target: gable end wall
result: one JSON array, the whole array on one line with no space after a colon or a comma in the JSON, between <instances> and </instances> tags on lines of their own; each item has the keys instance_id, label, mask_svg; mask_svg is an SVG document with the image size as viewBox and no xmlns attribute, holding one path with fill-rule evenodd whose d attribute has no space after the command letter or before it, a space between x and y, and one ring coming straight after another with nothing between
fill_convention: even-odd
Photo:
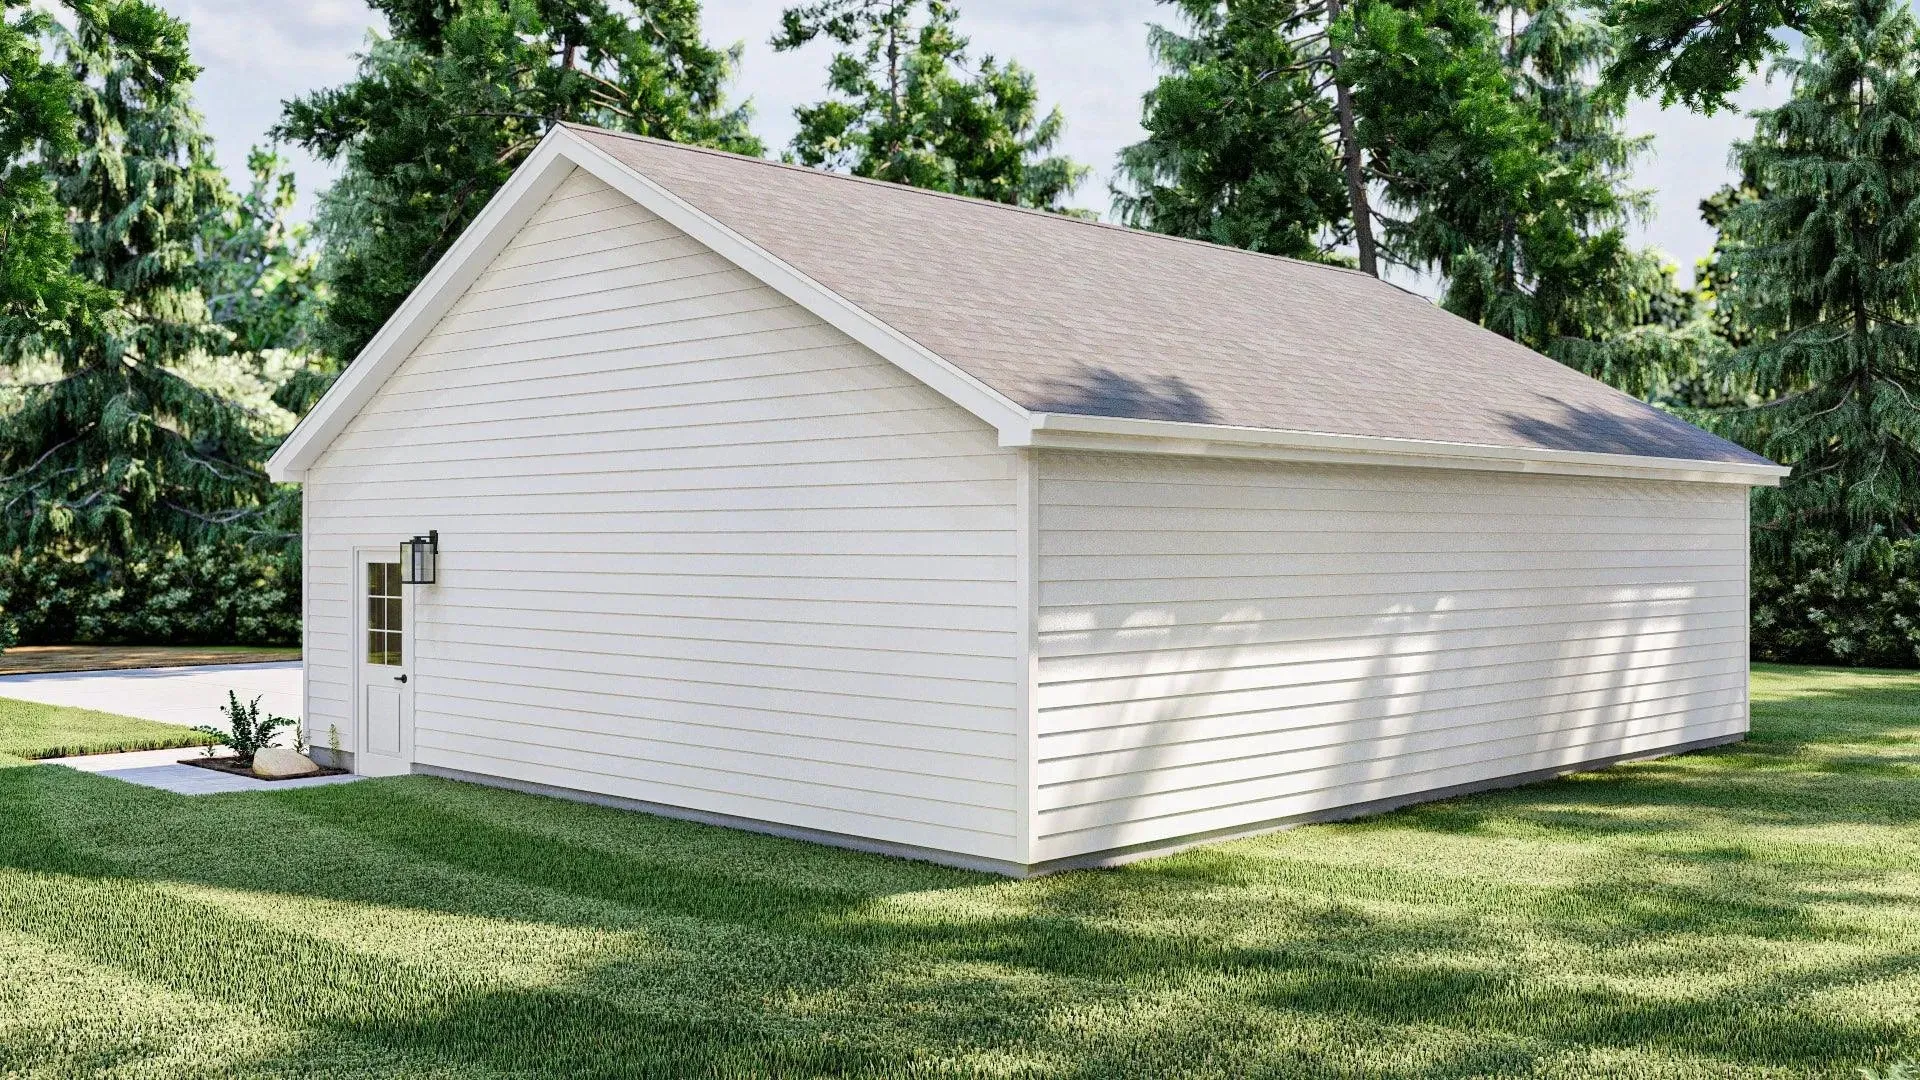
<instances>
[{"instance_id":1,"label":"gable end wall","mask_svg":"<svg viewBox=\"0 0 1920 1080\"><path fill-rule=\"evenodd\" d=\"M599 181L576 170L314 464L305 480L307 729L321 748L336 725L345 751L354 750L351 552L356 544L387 548L429 527L442 533L441 584L413 592L416 757L419 764L997 860L1017 859L1021 688L1015 452L1001 449L991 428Z\"/></svg>"}]
</instances>

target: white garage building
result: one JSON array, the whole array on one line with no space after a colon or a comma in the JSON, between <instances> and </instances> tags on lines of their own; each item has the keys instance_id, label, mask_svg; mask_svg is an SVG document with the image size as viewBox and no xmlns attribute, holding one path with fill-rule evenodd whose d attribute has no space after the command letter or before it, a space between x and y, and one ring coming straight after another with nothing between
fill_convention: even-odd
<instances>
[{"instance_id":1,"label":"white garage building","mask_svg":"<svg viewBox=\"0 0 1920 1080\"><path fill-rule=\"evenodd\" d=\"M1747 493L1785 470L1360 273L582 128L554 131L272 460L273 475L305 484L305 727L366 774L422 772L517 786L1013 873L1108 861L1178 845L1738 739L1747 729ZM402 586L397 545L431 529L440 539L435 583Z\"/></svg>"}]
</instances>

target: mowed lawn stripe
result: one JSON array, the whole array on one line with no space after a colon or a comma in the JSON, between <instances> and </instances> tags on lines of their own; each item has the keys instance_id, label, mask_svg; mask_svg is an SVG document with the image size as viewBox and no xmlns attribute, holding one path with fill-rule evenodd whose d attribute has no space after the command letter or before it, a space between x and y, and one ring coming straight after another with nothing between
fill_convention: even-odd
<instances>
[{"instance_id":1,"label":"mowed lawn stripe","mask_svg":"<svg viewBox=\"0 0 1920 1080\"><path fill-rule=\"evenodd\" d=\"M77 755L206 746L210 737L186 727L76 707L52 706L0 696L0 753L30 760Z\"/></svg>"},{"instance_id":2,"label":"mowed lawn stripe","mask_svg":"<svg viewBox=\"0 0 1920 1080\"><path fill-rule=\"evenodd\" d=\"M1920 680L1912 674L1766 668L1755 674L1755 738L1730 748L1207 848L1124 868L1019 882L421 777L270 793L186 799L55 768L0 768L0 957L20 957L21 979L0 990L0 1075L522 1076L1842 1077L1920 1051Z\"/></svg>"}]
</instances>

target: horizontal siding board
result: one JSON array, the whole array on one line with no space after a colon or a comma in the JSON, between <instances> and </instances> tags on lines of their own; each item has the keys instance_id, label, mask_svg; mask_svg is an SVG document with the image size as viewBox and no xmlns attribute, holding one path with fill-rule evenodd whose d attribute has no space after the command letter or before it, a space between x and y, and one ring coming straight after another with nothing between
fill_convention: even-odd
<instances>
[{"instance_id":1,"label":"horizontal siding board","mask_svg":"<svg viewBox=\"0 0 1920 1080\"><path fill-rule=\"evenodd\" d=\"M1013 456L985 424L599 182L573 175L555 193L317 461L307 481L310 733L322 718L352 728L354 546L385 548L429 526L442 534L439 584L415 590L410 660L418 762L995 859L1012 856L1019 731Z\"/></svg>"},{"instance_id":2,"label":"horizontal siding board","mask_svg":"<svg viewBox=\"0 0 1920 1080\"><path fill-rule=\"evenodd\" d=\"M1248 648L1281 643L1340 639L1387 638L1425 642L1472 640L1483 643L1591 626L1660 632L1717 624L1717 620L1737 619L1720 597L1687 597L1620 604L1532 605L1517 607L1454 608L1440 611L1282 616L1244 609L1237 619L1209 622L1043 630L1037 641L1043 656L1069 658L1189 650Z\"/></svg>"},{"instance_id":3,"label":"horizontal siding board","mask_svg":"<svg viewBox=\"0 0 1920 1080\"><path fill-rule=\"evenodd\" d=\"M1067 759L1126 753L1151 748L1165 748L1268 737L1292 738L1295 732L1362 730L1395 733L1435 728L1464 716L1473 721L1580 712L1608 705L1631 709L1647 703L1709 695L1744 693L1745 673L1729 668L1625 686L1607 684L1543 693L1539 684L1509 683L1467 688L1446 693L1344 699L1286 707L1282 716L1269 709L1175 717L1133 715L1128 722L1092 727L1058 727L1039 733L1040 759L1071 771L1078 768ZM1232 757L1230 747L1215 748Z\"/></svg>"},{"instance_id":4,"label":"horizontal siding board","mask_svg":"<svg viewBox=\"0 0 1920 1080\"><path fill-rule=\"evenodd\" d=\"M453 732L423 726L416 734L423 747L480 753L495 757L509 757L577 770L584 774L606 770L637 779L674 787L747 794L785 802L821 805L899 821L956 826L970 831L991 832L1010 828L1010 812L915 795L794 778L793 774L825 775L829 770L808 769L808 763L788 760L777 775L766 762L751 763L743 773L706 766L692 767L657 757L621 757L601 749L583 750L557 744L534 731L519 732L533 738L509 740L486 736L469 729Z\"/></svg>"},{"instance_id":5,"label":"horizontal siding board","mask_svg":"<svg viewBox=\"0 0 1920 1080\"><path fill-rule=\"evenodd\" d=\"M995 761L1010 761L1015 750L1014 735L1002 732L976 732L962 729L716 705L698 701L624 698L616 702L601 701L599 709L561 708L523 688L517 691L490 688L485 696L476 696L476 686L456 685L443 692L431 684L420 687L417 707L432 715L472 717L544 727L648 737L692 745L757 747L763 754L783 746L790 757L870 765L876 752L900 751L898 762L907 772L944 776L994 775Z\"/></svg>"},{"instance_id":6,"label":"horizontal siding board","mask_svg":"<svg viewBox=\"0 0 1920 1080\"><path fill-rule=\"evenodd\" d=\"M1649 644L1613 639L1563 643L1551 641L1526 650L1470 649L1413 655L1352 658L1242 668L1232 667L1171 674L1052 683L1043 678L1038 695L1042 711L1093 704L1118 704L1197 695L1223 695L1243 691L1330 684L1382 689L1415 685L1437 689L1511 679L1520 680L1610 672L1619 674L1703 658L1717 658L1742 652L1746 635L1743 629L1706 635L1699 641L1676 640Z\"/></svg>"},{"instance_id":7,"label":"horizontal siding board","mask_svg":"<svg viewBox=\"0 0 1920 1080\"><path fill-rule=\"evenodd\" d=\"M1390 699L1408 697L1428 701L1474 698L1509 687L1526 687L1537 694L1611 688L1621 689L1700 675L1715 675L1742 668L1745 655L1729 650L1719 655L1706 654L1677 661L1657 655L1638 665L1623 663L1616 657L1599 657L1577 663L1493 666L1389 677L1366 677L1180 694L1159 698L1129 698L1117 701L1090 694L1084 704L1046 707L1038 715L1042 732L1096 726L1282 710L1368 698Z\"/></svg>"},{"instance_id":8,"label":"horizontal siding board","mask_svg":"<svg viewBox=\"0 0 1920 1080\"><path fill-rule=\"evenodd\" d=\"M1745 491L1703 485L1351 467L1294 466L1121 455L1041 453L1035 858L1050 859L1212 831L1738 732L1746 719Z\"/></svg>"},{"instance_id":9,"label":"horizontal siding board","mask_svg":"<svg viewBox=\"0 0 1920 1080\"><path fill-rule=\"evenodd\" d=\"M539 379L513 378L514 371L462 368L460 380L426 376L404 386L391 386L366 409L368 416L438 409L480 407L517 401L530 410L564 406L567 399L582 394L723 382L735 379L849 369L860 366L863 357L837 340L814 340L813 334L785 331L744 335L737 339L660 348L652 351L672 361L635 366L633 354L591 354L567 359L578 363L552 364L548 376ZM527 402L529 391L538 391L541 402Z\"/></svg>"},{"instance_id":10,"label":"horizontal siding board","mask_svg":"<svg viewBox=\"0 0 1920 1080\"><path fill-rule=\"evenodd\" d=\"M1252 596L1214 600L1157 601L1147 613L1133 602L1079 604L1043 609L1038 630L1046 638L1105 630L1118 632L1147 629L1232 627L1241 623L1309 621L1334 618L1375 619L1442 617L1455 613L1468 614L1513 612L1519 618L1540 618L1540 610L1593 608L1603 617L1616 617L1655 604L1699 604L1711 607L1726 597L1746 596L1745 581L1731 578L1631 585L1590 585L1487 589L1446 595L1415 611L1410 608L1404 593L1376 593L1360 590L1312 595ZM1272 592L1271 587L1252 592Z\"/></svg>"},{"instance_id":11,"label":"horizontal siding board","mask_svg":"<svg viewBox=\"0 0 1920 1080\"><path fill-rule=\"evenodd\" d=\"M1291 531L1179 533L1172 537L1141 532L1046 534L1041 554L1062 559L1151 557L1159 560L1199 557L1209 561L1242 556L1280 567L1290 566L1295 557L1304 555L1549 554L1576 552L1644 554L1651 550L1646 528L1628 532L1484 530L1454 531L1405 527L1392 531L1369 528L1342 528L1332 522L1322 522L1318 527ZM1710 532L1661 529L1657 551L1723 551L1740 530L1723 528Z\"/></svg>"},{"instance_id":12,"label":"horizontal siding board","mask_svg":"<svg viewBox=\"0 0 1920 1080\"><path fill-rule=\"evenodd\" d=\"M490 587L485 581L435 587L446 607L465 607L471 621L491 620L505 626L518 619L531 619L525 625L566 625L575 620L595 622L616 616L641 620L640 625L663 625L672 621L748 621L770 627L793 625L816 635L839 631L851 636L911 629L960 634L1014 634L1016 617L1006 604L941 604L928 599L851 599L799 599L749 595L705 595L680 591L578 591L567 593L516 587L519 583L509 578ZM687 632L700 633L696 625Z\"/></svg>"},{"instance_id":13,"label":"horizontal siding board","mask_svg":"<svg viewBox=\"0 0 1920 1080\"><path fill-rule=\"evenodd\" d=\"M1518 570L1434 570L1427 572L1372 572L1356 567L1345 573L1258 574L1239 577L1152 578L1116 582L1097 579L1049 580L1039 583L1042 611L1117 604L1152 605L1167 602L1345 596L1367 603L1364 598L1453 597L1493 590L1531 590L1576 587L1628 588L1736 583L1744 585L1744 562L1728 562L1723 565L1680 567L1655 565Z\"/></svg>"},{"instance_id":14,"label":"horizontal siding board","mask_svg":"<svg viewBox=\"0 0 1920 1080\"><path fill-rule=\"evenodd\" d=\"M555 258L512 267L494 267L478 278L468 293L488 293L512 290L532 284L569 279L583 279L585 287L593 287L596 274L668 260L679 255L704 254L710 250L685 235L674 235L627 248L615 248L567 258Z\"/></svg>"},{"instance_id":15,"label":"horizontal siding board","mask_svg":"<svg viewBox=\"0 0 1920 1080\"><path fill-rule=\"evenodd\" d=\"M1263 738L1181 745L1051 764L1040 769L1039 806L1044 810L1260 781L1361 762L1399 763L1399 759L1417 756L1422 764L1474 756L1478 747L1541 743L1552 745L1580 743L1595 729L1615 728L1623 734L1670 730L1692 716L1716 715L1741 706L1741 696L1736 688L1711 695L1655 700L1624 709L1609 705L1559 714L1552 729L1541 730L1537 716L1506 717L1396 733L1354 725L1267 733Z\"/></svg>"},{"instance_id":16,"label":"horizontal siding board","mask_svg":"<svg viewBox=\"0 0 1920 1080\"><path fill-rule=\"evenodd\" d=\"M1733 736L1747 729L1744 708L1738 717L1706 721L1678 729L1624 737L1606 737L1581 744L1503 757L1476 757L1460 765L1367 777L1357 771L1319 779L1327 786L1226 804L1207 804L1158 816L1133 817L1099 813L1093 808L1076 808L1042 823L1047 830L1036 842L1035 859L1042 862L1083 853L1152 843L1165 838L1227 830L1355 805L1577 765L1592 760L1652 753L1685 741Z\"/></svg>"},{"instance_id":17,"label":"horizontal siding board","mask_svg":"<svg viewBox=\"0 0 1920 1080\"><path fill-rule=\"evenodd\" d=\"M499 325L495 317L505 318L517 313L544 314L544 303L558 302L576 306L576 310L600 310L605 297L621 295L625 290L731 270L733 265L712 252L700 251L632 265L581 278L572 276L518 285L510 289L467 293L451 308L444 324L447 328Z\"/></svg>"},{"instance_id":18,"label":"horizontal siding board","mask_svg":"<svg viewBox=\"0 0 1920 1080\"><path fill-rule=\"evenodd\" d=\"M711 665L738 665L756 670L791 669L799 681L812 672L827 672L883 695L904 692L904 685L926 686L930 680L988 684L997 692L1011 676L1008 657L783 642L730 640L691 635L644 635L632 633L598 633L580 630L500 629L429 620L423 630L422 657L430 656L429 649L442 649L448 656L479 657L519 654L516 663L533 667L567 666L584 670L645 670L650 661L684 665L690 671L708 671ZM964 694L972 691L941 686L940 693Z\"/></svg>"},{"instance_id":19,"label":"horizontal siding board","mask_svg":"<svg viewBox=\"0 0 1920 1080\"><path fill-rule=\"evenodd\" d=\"M1435 497L1423 509L1382 505L1376 493L1325 492L1326 501L1345 504L1315 508L1305 497L1293 508L1213 510L1193 508L1098 507L1052 507L1041 519L1050 546L1141 542L1164 531L1173 531L1186 540L1222 533L1258 549L1260 534L1340 531L1405 534L1432 532L1498 535L1517 532L1532 535L1641 534L1650 522L1658 522L1663 533L1731 534L1743 531L1744 516L1715 507L1702 514L1681 505L1641 516L1622 517L1611 503L1589 503L1578 500L1529 499L1502 510L1499 500L1486 499L1486 513L1463 512L1457 497Z\"/></svg>"},{"instance_id":20,"label":"horizontal siding board","mask_svg":"<svg viewBox=\"0 0 1920 1080\"><path fill-rule=\"evenodd\" d=\"M1686 484L1582 478L1574 490L1569 479L1524 474L1431 470L1433 477L1415 491L1387 471L1348 467L1344 476L1329 468L1312 475L1303 467L1294 481L1282 486L1261 482L1260 471L1274 466L1252 463L1208 462L1219 467L1210 475L1167 484L1164 473L1141 473L1128 480L1120 467L1095 466L1102 471L1049 477L1046 505L1062 512L1074 506L1109 515L1136 510L1171 512L1190 510L1238 511L1288 509L1368 510L1380 508L1379 496L1387 495L1410 512L1428 511L1459 512L1461 497L1471 498L1492 513L1599 513L1603 507L1631 507L1634 514L1730 517L1741 501L1702 505Z\"/></svg>"},{"instance_id":21,"label":"horizontal siding board","mask_svg":"<svg viewBox=\"0 0 1920 1080\"><path fill-rule=\"evenodd\" d=\"M860 401L865 400L872 408L889 411L906 411L926 408L931 402L926 389L905 384L868 389L866 394L852 394L847 390L822 390L789 395L777 400L754 398L669 403L656 401L628 414L630 424L700 425L776 419L795 416L818 417L861 415ZM415 447L470 443L469 458L504 440L543 439L544 445L531 448L536 453L566 452L566 443L553 440L583 434L616 434L631 425L620 424L620 414L591 409L576 417L561 415L531 417L500 424L498 435L488 435L487 425L434 421L427 417L415 428L352 426L339 437L343 447L379 446L409 456ZM590 445L578 447L589 452L598 448Z\"/></svg>"},{"instance_id":22,"label":"horizontal siding board","mask_svg":"<svg viewBox=\"0 0 1920 1080\"><path fill-rule=\"evenodd\" d=\"M1011 795L1006 786L966 779L969 772L992 772L992 761L948 755L940 758L922 751L889 755L887 768L869 767L875 751L820 738L789 738L738 730L723 740L667 725L634 723L635 731L598 730L586 716L559 714L544 719L571 722L534 724L515 719L507 721L429 709L419 711L416 733L436 745L459 747L469 739L554 748L610 761L635 762L621 771L643 776L637 763L692 774L728 774L741 778L766 777L793 785L836 789L816 795L816 801L843 801L839 792L850 791L908 800L920 798L986 813L975 825L1002 813ZM765 791L780 794L771 783Z\"/></svg>"},{"instance_id":23,"label":"horizontal siding board","mask_svg":"<svg viewBox=\"0 0 1920 1080\"><path fill-rule=\"evenodd\" d=\"M1394 575L1488 573L1487 566L1498 565L1494 572L1563 571L1570 561L1565 554L1552 550L1481 553L1406 551L1266 554L1249 553L1196 557L1172 551L1162 556L1054 556L1047 559L1052 581L1207 580L1278 576ZM1739 553L1724 548L1703 550L1679 549L1652 538L1641 550L1581 551L1578 564L1588 570L1641 569L1656 561L1662 572L1740 568Z\"/></svg>"},{"instance_id":24,"label":"horizontal siding board","mask_svg":"<svg viewBox=\"0 0 1920 1080\"><path fill-rule=\"evenodd\" d=\"M910 656L950 656L1011 661L1017 654L1017 636L1012 632L974 632L945 627L916 628L832 621L832 613L820 612L808 621L729 619L703 614L664 617L611 612L585 614L549 608L482 608L472 596L417 611L422 628L446 628L449 640L462 640L461 634L509 646L521 641L538 645L541 635L578 636L589 652L601 638L618 650L626 640L712 641L768 645L792 645L899 653Z\"/></svg>"},{"instance_id":25,"label":"horizontal siding board","mask_svg":"<svg viewBox=\"0 0 1920 1080\"><path fill-rule=\"evenodd\" d=\"M557 787L582 789L618 797L784 825L994 859L1011 859L1013 846L1011 834L995 830L973 831L949 825L902 821L868 813L803 802L782 802L757 791L717 791L694 787L679 788L616 773L439 747L426 747L418 755L423 764Z\"/></svg>"},{"instance_id":26,"label":"horizontal siding board","mask_svg":"<svg viewBox=\"0 0 1920 1080\"><path fill-rule=\"evenodd\" d=\"M1163 647L1076 656L1059 655L1048 666L1045 685L1087 684L1226 671L1259 671L1343 663L1363 665L1369 674L1386 674L1437 667L1469 667L1593 655L1619 656L1743 640L1747 624L1733 612L1717 612L1692 619L1622 623L1614 620L1569 620L1445 634L1383 633L1338 633L1278 642L1244 643L1192 648Z\"/></svg>"},{"instance_id":27,"label":"horizontal siding board","mask_svg":"<svg viewBox=\"0 0 1920 1080\"><path fill-rule=\"evenodd\" d=\"M431 665L432 673L423 677L422 689L446 683L537 708L547 706L577 712L612 711L621 714L646 713L665 700L749 711L832 717L990 735L1010 735L1014 724L1004 704L975 705L949 700L910 700L858 694L854 686L814 692L785 685L768 687L741 682L702 682L686 678L649 678L632 675L610 675L576 670L508 669L459 661L441 661Z\"/></svg>"}]
</instances>

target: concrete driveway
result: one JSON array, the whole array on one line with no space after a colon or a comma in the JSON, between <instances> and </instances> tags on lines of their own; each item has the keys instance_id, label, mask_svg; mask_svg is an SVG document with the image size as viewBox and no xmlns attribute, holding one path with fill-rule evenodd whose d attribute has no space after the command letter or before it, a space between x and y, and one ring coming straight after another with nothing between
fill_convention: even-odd
<instances>
[{"instance_id":1,"label":"concrete driveway","mask_svg":"<svg viewBox=\"0 0 1920 1080\"><path fill-rule=\"evenodd\" d=\"M0 696L48 704L79 707L185 726L209 725L224 728L227 693L232 690L244 704L259 695L261 712L299 718L302 711L302 667L294 662L19 675L0 677Z\"/></svg>"}]
</instances>

